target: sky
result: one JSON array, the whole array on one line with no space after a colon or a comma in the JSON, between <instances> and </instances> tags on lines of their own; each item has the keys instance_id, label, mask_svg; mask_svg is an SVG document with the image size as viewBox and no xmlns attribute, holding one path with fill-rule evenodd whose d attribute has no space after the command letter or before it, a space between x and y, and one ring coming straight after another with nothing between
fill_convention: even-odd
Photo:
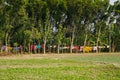
<instances>
[{"instance_id":1,"label":"sky","mask_svg":"<svg viewBox=\"0 0 120 80\"><path fill-rule=\"evenodd\" d=\"M110 0L110 4L114 5L113 4L115 3L113 2L118 0Z\"/></svg>"}]
</instances>

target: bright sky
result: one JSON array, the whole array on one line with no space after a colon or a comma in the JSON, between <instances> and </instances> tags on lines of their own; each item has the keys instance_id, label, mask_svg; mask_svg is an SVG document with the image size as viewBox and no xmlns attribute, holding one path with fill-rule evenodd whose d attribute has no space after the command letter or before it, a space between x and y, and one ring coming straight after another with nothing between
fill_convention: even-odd
<instances>
[{"instance_id":1,"label":"bright sky","mask_svg":"<svg viewBox=\"0 0 120 80\"><path fill-rule=\"evenodd\" d=\"M115 3L113 2L118 0L110 0L110 4L114 5L113 4Z\"/></svg>"}]
</instances>

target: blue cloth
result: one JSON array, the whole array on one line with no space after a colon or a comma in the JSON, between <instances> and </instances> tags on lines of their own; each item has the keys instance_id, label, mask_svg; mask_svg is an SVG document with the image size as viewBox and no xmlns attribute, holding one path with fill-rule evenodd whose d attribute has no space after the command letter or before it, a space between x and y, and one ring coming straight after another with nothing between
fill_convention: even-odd
<instances>
[{"instance_id":1,"label":"blue cloth","mask_svg":"<svg viewBox=\"0 0 120 80\"><path fill-rule=\"evenodd\" d=\"M37 45L36 48L39 49L42 47L39 45Z\"/></svg>"}]
</instances>

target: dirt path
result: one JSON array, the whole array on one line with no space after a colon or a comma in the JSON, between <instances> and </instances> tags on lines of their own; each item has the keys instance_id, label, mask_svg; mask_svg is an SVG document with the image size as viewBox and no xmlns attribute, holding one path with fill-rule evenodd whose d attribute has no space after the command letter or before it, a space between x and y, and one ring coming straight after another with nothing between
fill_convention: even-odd
<instances>
[{"instance_id":1,"label":"dirt path","mask_svg":"<svg viewBox=\"0 0 120 80\"><path fill-rule=\"evenodd\" d=\"M34 59L47 58L58 58L69 57L82 56L120 56L120 53L88 53L82 54L84 53L77 53L73 54L67 53L69 54L20 54L5 56L0 56L0 59Z\"/></svg>"}]
</instances>

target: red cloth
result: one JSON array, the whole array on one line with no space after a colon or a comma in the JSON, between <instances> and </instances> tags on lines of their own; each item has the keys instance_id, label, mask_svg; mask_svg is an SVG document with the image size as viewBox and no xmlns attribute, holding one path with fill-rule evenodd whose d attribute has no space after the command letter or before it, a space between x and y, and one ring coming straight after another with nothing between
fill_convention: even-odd
<instances>
[{"instance_id":1,"label":"red cloth","mask_svg":"<svg viewBox=\"0 0 120 80\"><path fill-rule=\"evenodd\" d=\"M78 52L79 46L73 46L72 49L73 49L77 52Z\"/></svg>"},{"instance_id":2,"label":"red cloth","mask_svg":"<svg viewBox=\"0 0 120 80\"><path fill-rule=\"evenodd\" d=\"M36 46L34 45L30 45L30 50L35 50Z\"/></svg>"},{"instance_id":3,"label":"red cloth","mask_svg":"<svg viewBox=\"0 0 120 80\"><path fill-rule=\"evenodd\" d=\"M42 44L41 46L42 50L44 48L44 44Z\"/></svg>"}]
</instances>

